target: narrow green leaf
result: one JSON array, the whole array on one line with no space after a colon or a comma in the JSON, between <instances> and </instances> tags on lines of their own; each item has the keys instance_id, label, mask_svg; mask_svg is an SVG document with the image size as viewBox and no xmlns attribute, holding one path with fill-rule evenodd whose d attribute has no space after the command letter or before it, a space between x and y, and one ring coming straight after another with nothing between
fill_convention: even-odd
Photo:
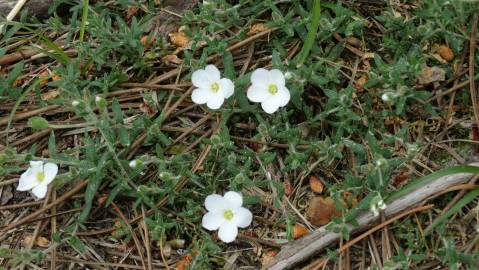
<instances>
[{"instance_id":1,"label":"narrow green leaf","mask_svg":"<svg viewBox=\"0 0 479 270\"><path fill-rule=\"evenodd\" d=\"M475 166L464 165L462 166L456 166L444 169L433 173L422 178L412 182L393 194L387 198L386 202L390 202L423 186L427 184L432 182L437 179L444 176L460 173L475 173L473 174L479 173L479 167Z\"/></svg>"},{"instance_id":2,"label":"narrow green leaf","mask_svg":"<svg viewBox=\"0 0 479 270\"><path fill-rule=\"evenodd\" d=\"M82 20L81 22L80 33L80 42L83 42L84 38L85 29L86 27L88 14L89 0L83 0Z\"/></svg>"},{"instance_id":3,"label":"narrow green leaf","mask_svg":"<svg viewBox=\"0 0 479 270\"><path fill-rule=\"evenodd\" d=\"M81 239L76 236L72 235L74 236L69 237L67 241L70 246L74 249L79 252L84 252L88 249L86 249L86 245L83 243Z\"/></svg>"},{"instance_id":4,"label":"narrow green leaf","mask_svg":"<svg viewBox=\"0 0 479 270\"><path fill-rule=\"evenodd\" d=\"M438 218L431 224L426 228L425 233L426 236L430 234L434 228L448 220L450 217L456 213L466 205L471 202L477 197L479 196L479 188L476 188L467 194L452 207L441 216Z\"/></svg>"},{"instance_id":5,"label":"narrow green leaf","mask_svg":"<svg viewBox=\"0 0 479 270\"><path fill-rule=\"evenodd\" d=\"M120 105L117 99L115 97L112 102L112 109L115 121L118 124L123 124L123 116Z\"/></svg>"},{"instance_id":6,"label":"narrow green leaf","mask_svg":"<svg viewBox=\"0 0 479 270\"><path fill-rule=\"evenodd\" d=\"M20 61L22 62L17 63L13 69L8 73L7 83L8 85L12 85L15 80L16 80L23 70L24 68L24 61Z\"/></svg>"},{"instance_id":7,"label":"narrow green leaf","mask_svg":"<svg viewBox=\"0 0 479 270\"><path fill-rule=\"evenodd\" d=\"M55 157L57 153L56 148L56 141L54 132L52 131L49 138L48 145L48 149L50 157L54 158Z\"/></svg>"},{"instance_id":8,"label":"narrow green leaf","mask_svg":"<svg viewBox=\"0 0 479 270\"><path fill-rule=\"evenodd\" d=\"M318 29L320 21L321 13L321 1L319 0L314 0L313 8L312 13L312 18L310 27L301 51L300 52L297 59L297 66L302 66L304 62L309 55L309 53L314 43Z\"/></svg>"},{"instance_id":9,"label":"narrow green leaf","mask_svg":"<svg viewBox=\"0 0 479 270\"><path fill-rule=\"evenodd\" d=\"M232 55L229 51L225 51L223 54L223 61L224 69L224 73L226 77L232 80L236 78L234 64L233 56Z\"/></svg>"},{"instance_id":10,"label":"narrow green leaf","mask_svg":"<svg viewBox=\"0 0 479 270\"><path fill-rule=\"evenodd\" d=\"M98 168L96 171L95 175L90 178L88 185L85 192L85 203L79 217L79 222L83 223L87 219L92 207L94 197L100 185L102 179L101 170Z\"/></svg>"}]
</instances>

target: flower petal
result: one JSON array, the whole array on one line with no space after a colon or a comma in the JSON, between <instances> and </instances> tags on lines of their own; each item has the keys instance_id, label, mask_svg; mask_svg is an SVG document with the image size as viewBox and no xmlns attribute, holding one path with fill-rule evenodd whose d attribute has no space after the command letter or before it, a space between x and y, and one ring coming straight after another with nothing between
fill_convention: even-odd
<instances>
[{"instance_id":1,"label":"flower petal","mask_svg":"<svg viewBox=\"0 0 479 270\"><path fill-rule=\"evenodd\" d=\"M261 106L266 113L271 114L278 110L279 106L279 103L277 99L272 99L264 101L261 104Z\"/></svg>"},{"instance_id":2,"label":"flower petal","mask_svg":"<svg viewBox=\"0 0 479 270\"><path fill-rule=\"evenodd\" d=\"M225 200L229 203L228 207L233 208L237 208L241 207L243 202L242 197L242 196L240 193L232 191L228 191L223 196Z\"/></svg>"},{"instance_id":3,"label":"flower petal","mask_svg":"<svg viewBox=\"0 0 479 270\"><path fill-rule=\"evenodd\" d=\"M218 234L220 240L224 241L222 242L228 243L233 242L236 238L238 233L238 229L235 223L230 221L226 221L228 222L225 222L220 226Z\"/></svg>"},{"instance_id":4,"label":"flower petal","mask_svg":"<svg viewBox=\"0 0 479 270\"><path fill-rule=\"evenodd\" d=\"M36 186L38 183L36 180L35 170L31 168L29 168L20 176L19 183L17 187L17 190L20 191L24 191L29 190Z\"/></svg>"},{"instance_id":5,"label":"flower petal","mask_svg":"<svg viewBox=\"0 0 479 270\"><path fill-rule=\"evenodd\" d=\"M267 86L269 83L269 75L268 77L269 72L266 69L262 68L258 68L252 73L251 78L251 83L254 85L263 86Z\"/></svg>"},{"instance_id":6,"label":"flower petal","mask_svg":"<svg viewBox=\"0 0 479 270\"><path fill-rule=\"evenodd\" d=\"M197 104L205 104L211 97L212 96L211 91L206 88L196 88L198 89L194 89L191 96L192 101Z\"/></svg>"},{"instance_id":7,"label":"flower petal","mask_svg":"<svg viewBox=\"0 0 479 270\"><path fill-rule=\"evenodd\" d=\"M276 85L280 86L284 86L285 84L285 79L284 75L281 71L277 69L272 69L274 70L270 70L268 74L268 79L269 77L270 82L274 82Z\"/></svg>"},{"instance_id":8,"label":"flower petal","mask_svg":"<svg viewBox=\"0 0 479 270\"><path fill-rule=\"evenodd\" d=\"M53 181L58 172L58 167L56 164L52 163L46 163L43 168L45 176L44 181L41 183L47 185Z\"/></svg>"},{"instance_id":9,"label":"flower petal","mask_svg":"<svg viewBox=\"0 0 479 270\"><path fill-rule=\"evenodd\" d=\"M249 87L247 91L247 96L250 101L255 102L262 102L268 99L269 95L267 91L266 86L253 85Z\"/></svg>"},{"instance_id":10,"label":"flower petal","mask_svg":"<svg viewBox=\"0 0 479 270\"><path fill-rule=\"evenodd\" d=\"M205 70L199 69L201 70L196 70L192 75L192 81L193 85L199 88L204 88L208 89L210 86L212 82L209 75L208 74Z\"/></svg>"},{"instance_id":11,"label":"flower petal","mask_svg":"<svg viewBox=\"0 0 479 270\"><path fill-rule=\"evenodd\" d=\"M29 163L31 168L41 168L41 166L42 166L44 162L42 161L30 161Z\"/></svg>"},{"instance_id":12,"label":"flower petal","mask_svg":"<svg viewBox=\"0 0 479 270\"><path fill-rule=\"evenodd\" d=\"M32 189L33 194L38 198L44 198L47 192L47 185L42 183L36 186Z\"/></svg>"},{"instance_id":13,"label":"flower petal","mask_svg":"<svg viewBox=\"0 0 479 270\"><path fill-rule=\"evenodd\" d=\"M221 212L221 215L224 209L225 205L225 201L223 197L221 195L215 194L211 194L213 195L208 195L205 200L205 207L208 211L213 212Z\"/></svg>"},{"instance_id":14,"label":"flower petal","mask_svg":"<svg viewBox=\"0 0 479 270\"><path fill-rule=\"evenodd\" d=\"M213 110L219 109L223 103L224 101L224 97L221 95L215 94L210 97L206 104L207 104L207 107Z\"/></svg>"},{"instance_id":15,"label":"flower petal","mask_svg":"<svg viewBox=\"0 0 479 270\"><path fill-rule=\"evenodd\" d=\"M220 212L209 212L205 214L202 219L202 226L208 230L217 230L225 221L225 219L222 213Z\"/></svg>"},{"instance_id":16,"label":"flower petal","mask_svg":"<svg viewBox=\"0 0 479 270\"><path fill-rule=\"evenodd\" d=\"M234 91L234 86L233 82L229 79L225 78L222 78L219 82L221 91L222 91L224 98L228 98L233 95Z\"/></svg>"},{"instance_id":17,"label":"flower petal","mask_svg":"<svg viewBox=\"0 0 479 270\"><path fill-rule=\"evenodd\" d=\"M212 82L220 80L220 72L216 66L214 65L207 65L205 68L205 72L207 73L209 78L211 81Z\"/></svg>"},{"instance_id":18,"label":"flower petal","mask_svg":"<svg viewBox=\"0 0 479 270\"><path fill-rule=\"evenodd\" d=\"M280 107L286 106L290 100L291 95L290 94L289 90L284 86L280 87L279 86L279 90L277 94L275 95L278 101L277 101Z\"/></svg>"},{"instance_id":19,"label":"flower petal","mask_svg":"<svg viewBox=\"0 0 479 270\"><path fill-rule=\"evenodd\" d=\"M253 216L250 210L247 209L243 207L240 207L235 211L234 216L232 221L237 224L238 227L244 228L250 225L252 221Z\"/></svg>"}]
</instances>

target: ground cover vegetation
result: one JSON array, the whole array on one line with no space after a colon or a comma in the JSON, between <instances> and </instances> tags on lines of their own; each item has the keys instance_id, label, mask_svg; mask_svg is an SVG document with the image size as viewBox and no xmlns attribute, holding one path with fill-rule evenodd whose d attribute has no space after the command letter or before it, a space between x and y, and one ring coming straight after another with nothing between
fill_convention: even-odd
<instances>
[{"instance_id":1,"label":"ground cover vegetation","mask_svg":"<svg viewBox=\"0 0 479 270\"><path fill-rule=\"evenodd\" d=\"M477 167L466 165L477 161L479 132L477 35L479 5L476 1L442 0L340 1L240 0L194 1L122 0L116 1L54 0L47 13L35 16L25 8L1 29L0 50L0 269L278 269L284 253L314 237L316 229L338 233L338 241L286 266L303 269L479 269L479 232L476 177ZM434 186L435 180L460 174L469 173L466 182L446 188L398 213L388 211L403 196ZM365 235L350 229L360 225L360 215L370 215L375 222L364 227Z\"/></svg>"}]
</instances>

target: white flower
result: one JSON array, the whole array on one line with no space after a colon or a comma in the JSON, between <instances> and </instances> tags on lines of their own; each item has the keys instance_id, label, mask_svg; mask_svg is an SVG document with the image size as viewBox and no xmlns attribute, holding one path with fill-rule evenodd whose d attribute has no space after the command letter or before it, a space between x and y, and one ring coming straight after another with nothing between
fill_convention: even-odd
<instances>
[{"instance_id":1,"label":"white flower","mask_svg":"<svg viewBox=\"0 0 479 270\"><path fill-rule=\"evenodd\" d=\"M73 100L75 101L71 101L73 102L71 103L73 107L75 107L79 105L81 103L77 100Z\"/></svg>"},{"instance_id":2,"label":"white flower","mask_svg":"<svg viewBox=\"0 0 479 270\"><path fill-rule=\"evenodd\" d=\"M216 194L209 195L205 200L205 207L209 212L203 216L202 223L203 227L209 230L215 230L219 229L218 236L224 242L229 243L235 240L238 233L238 227L243 228L249 226L252 221L252 213L247 209L241 206L243 202L241 194L233 191L226 192L223 196Z\"/></svg>"},{"instance_id":3,"label":"white flower","mask_svg":"<svg viewBox=\"0 0 479 270\"><path fill-rule=\"evenodd\" d=\"M253 102L260 102L264 111L271 114L278 110L281 107L286 106L290 99L290 93L285 84L285 77L281 71L276 69L269 71L260 67L254 71L251 76L251 81L252 85L248 88L247 95L248 99Z\"/></svg>"},{"instance_id":4,"label":"white flower","mask_svg":"<svg viewBox=\"0 0 479 270\"><path fill-rule=\"evenodd\" d=\"M197 104L206 104L211 109L216 109L220 108L224 101L226 99L233 95L234 89L234 85L232 81L226 78L220 78L220 71L213 65L207 65L204 70L202 69L193 72L192 77L192 84L198 88L193 90L191 97L192 101Z\"/></svg>"},{"instance_id":5,"label":"white flower","mask_svg":"<svg viewBox=\"0 0 479 270\"><path fill-rule=\"evenodd\" d=\"M31 189L34 195L39 198L44 198L47 192L47 188L49 183L51 183L57 174L58 170L58 166L53 163L46 163L45 165L43 161L30 161L30 167L20 176L19 183L17 187L17 191L26 191Z\"/></svg>"}]
</instances>

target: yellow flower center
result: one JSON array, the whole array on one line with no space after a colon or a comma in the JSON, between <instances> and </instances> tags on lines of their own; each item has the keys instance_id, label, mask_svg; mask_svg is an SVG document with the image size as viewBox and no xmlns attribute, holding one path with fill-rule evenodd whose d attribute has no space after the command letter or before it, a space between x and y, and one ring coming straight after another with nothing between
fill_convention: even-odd
<instances>
[{"instance_id":1,"label":"yellow flower center","mask_svg":"<svg viewBox=\"0 0 479 270\"><path fill-rule=\"evenodd\" d=\"M40 183L44 181L45 177L45 176L44 172L38 172L36 176L37 177L37 181Z\"/></svg>"},{"instance_id":2,"label":"yellow flower center","mask_svg":"<svg viewBox=\"0 0 479 270\"><path fill-rule=\"evenodd\" d=\"M216 82L212 84L211 85L211 91L215 93L217 93L219 91L220 87L220 85Z\"/></svg>"},{"instance_id":3,"label":"yellow flower center","mask_svg":"<svg viewBox=\"0 0 479 270\"><path fill-rule=\"evenodd\" d=\"M225 210L223 214L225 219L230 220L234 217L234 215L233 211L228 209L229 210Z\"/></svg>"},{"instance_id":4,"label":"yellow flower center","mask_svg":"<svg viewBox=\"0 0 479 270\"><path fill-rule=\"evenodd\" d=\"M278 89L277 85L273 84L270 84L268 87L268 92L273 95L275 95L278 91Z\"/></svg>"}]
</instances>

